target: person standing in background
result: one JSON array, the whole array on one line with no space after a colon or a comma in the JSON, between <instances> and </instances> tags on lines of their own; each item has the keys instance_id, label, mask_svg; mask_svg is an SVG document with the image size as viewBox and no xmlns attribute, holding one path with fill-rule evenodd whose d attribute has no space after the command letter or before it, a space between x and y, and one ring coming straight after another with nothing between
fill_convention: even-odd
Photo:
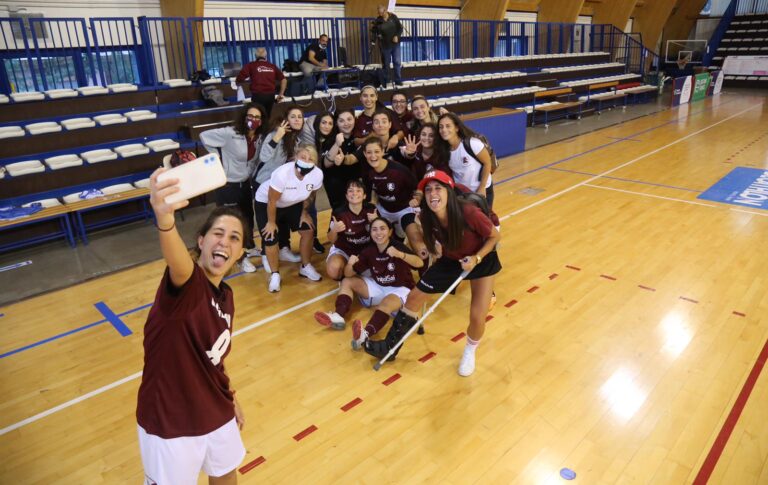
<instances>
[{"instance_id":1,"label":"person standing in background","mask_svg":"<svg viewBox=\"0 0 768 485\"><path fill-rule=\"evenodd\" d=\"M275 65L267 61L267 50L263 47L256 48L256 60L244 66L236 79L236 83L242 83L247 80L250 80L251 101L264 106L267 115L264 124L266 125L270 115L275 101L279 102L283 100L287 85L287 81L282 71ZM275 96L278 81L279 83L279 91L276 101Z\"/></svg>"},{"instance_id":2,"label":"person standing in background","mask_svg":"<svg viewBox=\"0 0 768 485\"><path fill-rule=\"evenodd\" d=\"M389 82L390 78L389 74L391 61L394 68L394 83L398 86L402 86L400 38L404 29L399 19L395 14L388 11L386 6L379 4L378 9L379 15L374 22L373 30L378 40L385 74L385 85Z\"/></svg>"}]
</instances>

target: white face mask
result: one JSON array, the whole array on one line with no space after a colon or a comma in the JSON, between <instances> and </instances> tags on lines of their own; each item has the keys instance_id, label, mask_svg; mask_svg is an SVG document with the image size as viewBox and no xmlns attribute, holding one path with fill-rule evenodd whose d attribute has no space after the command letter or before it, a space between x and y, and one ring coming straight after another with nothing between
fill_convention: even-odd
<instances>
[{"instance_id":1,"label":"white face mask","mask_svg":"<svg viewBox=\"0 0 768 485\"><path fill-rule=\"evenodd\" d=\"M301 159L297 159L295 163L297 168L302 175L305 175L312 171L312 170L315 166L313 163L305 161Z\"/></svg>"}]
</instances>

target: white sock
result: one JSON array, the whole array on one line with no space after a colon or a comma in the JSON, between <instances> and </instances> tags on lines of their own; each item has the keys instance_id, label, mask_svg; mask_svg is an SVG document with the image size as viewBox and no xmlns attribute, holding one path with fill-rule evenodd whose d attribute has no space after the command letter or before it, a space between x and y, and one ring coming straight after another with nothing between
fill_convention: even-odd
<instances>
[{"instance_id":1,"label":"white sock","mask_svg":"<svg viewBox=\"0 0 768 485\"><path fill-rule=\"evenodd\" d=\"M480 340L474 340L467 336L466 341L466 345L465 349L471 351L471 352L475 352L480 342Z\"/></svg>"}]
</instances>

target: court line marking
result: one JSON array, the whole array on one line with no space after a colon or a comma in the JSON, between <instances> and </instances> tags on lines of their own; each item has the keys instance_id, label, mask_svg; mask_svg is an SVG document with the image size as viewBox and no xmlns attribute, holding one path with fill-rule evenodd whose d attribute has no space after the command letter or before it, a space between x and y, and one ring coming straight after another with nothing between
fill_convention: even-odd
<instances>
[{"instance_id":1,"label":"court line marking","mask_svg":"<svg viewBox=\"0 0 768 485\"><path fill-rule=\"evenodd\" d=\"M607 176L602 178L627 182L647 185L680 190L698 193L704 192L702 190L693 189L675 186L644 181L624 178ZM554 167L550 167L546 170L566 172L582 175L594 176L598 174Z\"/></svg>"},{"instance_id":2,"label":"court line marking","mask_svg":"<svg viewBox=\"0 0 768 485\"><path fill-rule=\"evenodd\" d=\"M729 208L731 211L756 215L766 217L768 217L768 213L760 213L752 211L741 209L733 208Z\"/></svg>"},{"instance_id":3,"label":"court line marking","mask_svg":"<svg viewBox=\"0 0 768 485\"><path fill-rule=\"evenodd\" d=\"M705 485L711 476L728 441L743 411L757 381L768 359L768 340L766 340L754 364L718 433L692 484L695 485Z\"/></svg>"},{"instance_id":4,"label":"court line marking","mask_svg":"<svg viewBox=\"0 0 768 485\"><path fill-rule=\"evenodd\" d=\"M652 151L580 183L535 202L504 216L499 220L504 220L573 190L590 182L667 148L749 111L756 108L762 108L762 103L746 109L731 116ZM107 391L124 383L139 377L143 373L139 372L115 382L107 385L33 416L20 421L0 430L0 436L78 403ZM277 314L281 316L304 307L339 291L336 289L314 298ZM245 327L249 330L258 327L268 322L260 321ZM680 120L675 119L662 125L645 130L641 134ZM602 147L598 147L581 154L570 157L561 161L564 161L596 150ZM500 184L523 175L521 174L498 182ZM272 321L280 316L274 316L264 320ZM546 168L547 166L534 170L535 171ZM236 331L235 336L243 331Z\"/></svg>"},{"instance_id":5,"label":"court line marking","mask_svg":"<svg viewBox=\"0 0 768 485\"><path fill-rule=\"evenodd\" d=\"M4 428L0 429L0 436L46 417L110 390L123 384L139 378L144 372L140 371L89 392L83 395L10 425ZM298 304L283 311L249 325L233 333L233 337L259 327L276 319L312 304L337 292L338 288L334 290L324 293L302 303Z\"/></svg>"},{"instance_id":6,"label":"court line marking","mask_svg":"<svg viewBox=\"0 0 768 485\"><path fill-rule=\"evenodd\" d=\"M678 139L615 167L607 170L593 177L562 190L540 200L512 212L500 218L500 221L502 221L538 206L553 199L616 171L626 167L638 161L650 156L717 126L756 108L762 108L763 104L760 104L750 107L737 113Z\"/></svg>"},{"instance_id":7,"label":"court line marking","mask_svg":"<svg viewBox=\"0 0 768 485\"><path fill-rule=\"evenodd\" d=\"M719 206L704 203L674 198L639 192L622 189L615 188L590 184L583 184L586 186L594 188L613 191L636 195L644 196L644 197L661 199L670 201L681 202L689 204L715 208Z\"/></svg>"}]
</instances>

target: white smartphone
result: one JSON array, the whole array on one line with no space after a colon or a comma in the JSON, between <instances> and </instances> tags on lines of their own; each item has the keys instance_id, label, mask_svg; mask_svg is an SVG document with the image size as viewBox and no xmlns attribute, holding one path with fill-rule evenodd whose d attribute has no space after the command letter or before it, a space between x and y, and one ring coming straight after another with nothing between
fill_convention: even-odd
<instances>
[{"instance_id":1,"label":"white smartphone","mask_svg":"<svg viewBox=\"0 0 768 485\"><path fill-rule=\"evenodd\" d=\"M226 176L218 155L214 154L208 154L173 168L159 175L158 182L171 178L178 178L180 191L166 197L165 202L170 205L191 198L226 185Z\"/></svg>"}]
</instances>

